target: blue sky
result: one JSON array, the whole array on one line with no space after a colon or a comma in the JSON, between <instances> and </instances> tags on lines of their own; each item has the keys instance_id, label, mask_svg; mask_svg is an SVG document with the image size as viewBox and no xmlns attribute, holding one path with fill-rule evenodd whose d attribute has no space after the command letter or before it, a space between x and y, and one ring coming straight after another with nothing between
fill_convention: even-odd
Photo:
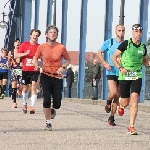
<instances>
[{"instance_id":1,"label":"blue sky","mask_svg":"<svg viewBox=\"0 0 150 150\"><path fill-rule=\"evenodd\" d=\"M90 51L97 52L97 51L103 43L104 39L105 7L105 0L88 0L87 29L86 47L86 51ZM80 18L81 0L68 0L68 18L67 27L68 25L67 32L67 44L66 46L69 51L78 50L79 50L80 27ZM125 26L126 30L125 39L127 39L131 37L131 26L136 23L138 23L139 15L139 4L140 0L126 0L125 3ZM40 9L40 19L39 28L42 32L42 34L39 38L39 43L45 42L45 35L44 35L46 24L46 16L47 0L41 0ZM114 38L115 34L114 30L116 25L119 21L120 8L120 4L121 0L114 0L113 7L113 14L112 31L113 29L112 35ZM57 0L57 20L56 22L58 27L61 33L61 14L62 8L61 4L62 0ZM3 47L3 41L5 34L6 30L0 28L0 47ZM3 11L3 7L7 1L5 0L1 0L0 11L1 14ZM34 10L33 8L31 27L34 28ZM4 12L8 12L8 9L9 5L7 5ZM150 31L150 18L149 21L149 27L148 31ZM61 41L60 37L61 37L59 33L59 36L58 41ZM0 22L2 19L2 15L0 15ZM149 15L150 13L150 3L149 5ZM34 0L32 0L33 4L34 4ZM7 20L7 17L4 18ZM33 6L34 9L34 5Z\"/></svg>"}]
</instances>

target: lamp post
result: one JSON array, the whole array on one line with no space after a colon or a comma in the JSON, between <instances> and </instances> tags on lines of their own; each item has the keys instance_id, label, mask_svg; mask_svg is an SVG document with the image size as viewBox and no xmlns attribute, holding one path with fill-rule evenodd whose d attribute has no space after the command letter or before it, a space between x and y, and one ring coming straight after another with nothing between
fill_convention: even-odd
<instances>
[{"instance_id":1,"label":"lamp post","mask_svg":"<svg viewBox=\"0 0 150 150\"><path fill-rule=\"evenodd\" d=\"M125 0L121 0L120 12L120 16L118 17L120 17L119 22L119 24L123 24L124 26L124 16L125 18L124 14L124 10Z\"/></svg>"},{"instance_id":2,"label":"lamp post","mask_svg":"<svg viewBox=\"0 0 150 150\"><path fill-rule=\"evenodd\" d=\"M56 26L56 0L52 1L54 2L54 8L53 21L53 25Z\"/></svg>"},{"instance_id":3,"label":"lamp post","mask_svg":"<svg viewBox=\"0 0 150 150\"><path fill-rule=\"evenodd\" d=\"M2 14L3 15L3 19L0 23L0 27L3 29L7 27L7 23L4 19L5 16L7 16L5 12L4 14L4 10Z\"/></svg>"},{"instance_id":4,"label":"lamp post","mask_svg":"<svg viewBox=\"0 0 150 150\"><path fill-rule=\"evenodd\" d=\"M4 19L6 15L7 16L5 12L3 10L2 16L3 14L3 19L0 23L0 27L4 29L5 28L7 27L7 23ZM5 3L4 8L5 10L5 8L9 1L10 3L10 0L9 0Z\"/></svg>"}]
</instances>

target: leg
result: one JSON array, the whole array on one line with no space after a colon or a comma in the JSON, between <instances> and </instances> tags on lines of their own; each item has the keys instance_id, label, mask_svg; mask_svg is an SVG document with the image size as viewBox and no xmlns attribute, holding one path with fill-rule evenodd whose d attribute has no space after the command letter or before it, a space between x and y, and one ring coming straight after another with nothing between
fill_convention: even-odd
<instances>
[{"instance_id":1,"label":"leg","mask_svg":"<svg viewBox=\"0 0 150 150\"><path fill-rule=\"evenodd\" d=\"M34 114L35 112L34 106L36 102L37 98L37 85L38 77L40 73L38 72L33 72L31 79L32 81L31 92L32 90L31 101L30 114Z\"/></svg>"},{"instance_id":2,"label":"leg","mask_svg":"<svg viewBox=\"0 0 150 150\"><path fill-rule=\"evenodd\" d=\"M137 132L134 128L134 126L138 110L138 101L139 97L142 84L142 80L141 78L133 81L132 80L131 87L131 100L130 115L130 126L128 128L128 133L133 135L137 134Z\"/></svg>"},{"instance_id":3,"label":"leg","mask_svg":"<svg viewBox=\"0 0 150 150\"><path fill-rule=\"evenodd\" d=\"M51 121L50 122L51 116L51 88L52 90L51 85L51 77L48 76L44 74L41 74L40 80L42 89L43 91L43 111L45 115L46 123L46 129L44 130L50 130L48 131L52 130Z\"/></svg>"},{"instance_id":4,"label":"leg","mask_svg":"<svg viewBox=\"0 0 150 150\"><path fill-rule=\"evenodd\" d=\"M111 75L107 77L108 83L108 88L109 90L107 102L105 108L105 109L108 114L111 110L111 105L112 101L117 94L118 90L117 92L117 85L116 87L117 83L114 78L116 78L116 76L112 75Z\"/></svg>"}]
</instances>

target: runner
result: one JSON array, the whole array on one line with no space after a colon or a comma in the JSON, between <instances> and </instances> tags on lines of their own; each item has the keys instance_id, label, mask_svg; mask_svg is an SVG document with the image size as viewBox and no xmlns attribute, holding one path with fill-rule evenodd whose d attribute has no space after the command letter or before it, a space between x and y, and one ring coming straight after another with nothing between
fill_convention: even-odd
<instances>
[{"instance_id":1,"label":"runner","mask_svg":"<svg viewBox=\"0 0 150 150\"><path fill-rule=\"evenodd\" d=\"M6 87L8 76L8 68L7 64L8 60L7 55L7 49L6 48L2 48L1 50L0 63L0 98L4 98L6 93Z\"/></svg>"},{"instance_id":2,"label":"runner","mask_svg":"<svg viewBox=\"0 0 150 150\"><path fill-rule=\"evenodd\" d=\"M108 119L108 121L109 125L113 126L117 125L115 123L114 117L114 113L115 115L117 108L118 103L119 105L119 99L120 95L119 84L118 78L119 72L117 68L114 65L111 60L111 58L113 54L117 48L124 39L125 29L123 25L119 24L120 25L117 25L115 30L116 34L116 38L109 39L105 41L101 48L98 52L98 57L103 66L106 68L106 74L108 82L108 87L109 91L107 100L105 108L105 110L108 114L111 110L111 115ZM103 52L106 52L107 58L107 60L104 60L103 56ZM112 101L113 99L113 103L112 105Z\"/></svg>"},{"instance_id":3,"label":"runner","mask_svg":"<svg viewBox=\"0 0 150 150\"><path fill-rule=\"evenodd\" d=\"M137 135L137 132L134 127L135 122L138 110L138 102L140 94L142 83L142 65L144 65L148 68L149 64L147 53L146 45L141 42L140 41L142 36L142 32L143 28L140 24L134 24L132 27L132 38L121 43L118 48L115 52L112 57L112 60L116 67L120 70L119 73L119 80L121 97L120 104L118 111L120 115L120 116L124 114L124 108L128 106L130 101L131 102L130 113L130 125L128 128L128 134L135 135ZM121 55L121 63L117 63L116 58Z\"/></svg>"},{"instance_id":4,"label":"runner","mask_svg":"<svg viewBox=\"0 0 150 150\"><path fill-rule=\"evenodd\" d=\"M22 87L21 83L22 79L22 62L20 62L20 58L14 59L14 54L16 54L19 48L20 44L20 40L17 38L14 43L14 48L15 46L14 50L9 52L8 57L8 64L11 68L11 80L12 96L11 94L12 98L13 104L12 108L17 108L16 98L17 92L17 90L22 92Z\"/></svg>"},{"instance_id":5,"label":"runner","mask_svg":"<svg viewBox=\"0 0 150 150\"><path fill-rule=\"evenodd\" d=\"M35 66L35 69L38 69L38 59L42 57L43 63L42 71L40 80L43 92L43 110L45 115L46 121L46 126L45 130L51 131L52 129L51 120L51 99L53 96L53 106L55 109L59 109L61 107L62 91L62 77L63 77L62 73L67 66L68 65L70 64L70 58L68 53L64 45L63 45L58 42L56 42L56 40L58 36L58 28L52 25L49 25L47 28L45 33L48 41L47 42L40 45L34 57L33 62ZM62 65L62 60L63 58L67 61L63 64Z\"/></svg>"},{"instance_id":6,"label":"runner","mask_svg":"<svg viewBox=\"0 0 150 150\"><path fill-rule=\"evenodd\" d=\"M30 41L28 42L24 42L21 44L17 53L15 56L15 58L21 58L22 60L23 65L22 68L22 76L23 92L22 91L23 99L23 108L22 110L26 115L27 111L27 103L29 88L29 84L32 84L32 88L31 86L32 92L31 101L30 114L34 114L35 113L35 109L34 106L37 99L37 83L38 77L40 73L40 71L39 69L35 71L34 68L34 66L32 62L33 57L35 54L39 45L37 42L39 35L40 37L41 32L40 30L32 29L30 33Z\"/></svg>"}]
</instances>

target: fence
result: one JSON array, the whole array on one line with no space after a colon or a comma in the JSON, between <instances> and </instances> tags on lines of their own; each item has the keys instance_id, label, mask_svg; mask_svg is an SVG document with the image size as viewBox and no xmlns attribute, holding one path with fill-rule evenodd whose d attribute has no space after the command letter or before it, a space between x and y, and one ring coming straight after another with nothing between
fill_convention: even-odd
<instances>
[{"instance_id":1,"label":"fence","mask_svg":"<svg viewBox=\"0 0 150 150\"><path fill-rule=\"evenodd\" d=\"M84 97L82 98L87 99L91 99L93 96L93 89L91 83L85 83L84 85L84 89L83 94L84 92ZM150 99L150 95L147 94L150 93L150 75L148 75L150 74L146 75L146 82L145 86L146 84L145 91L145 100L146 100ZM77 85L73 85L72 90L72 98L76 98L77 96ZM101 79L100 82L98 86L99 91L98 96L100 98L101 98L101 94L102 84ZM67 97L67 89L68 88L64 87L64 97Z\"/></svg>"}]
</instances>

